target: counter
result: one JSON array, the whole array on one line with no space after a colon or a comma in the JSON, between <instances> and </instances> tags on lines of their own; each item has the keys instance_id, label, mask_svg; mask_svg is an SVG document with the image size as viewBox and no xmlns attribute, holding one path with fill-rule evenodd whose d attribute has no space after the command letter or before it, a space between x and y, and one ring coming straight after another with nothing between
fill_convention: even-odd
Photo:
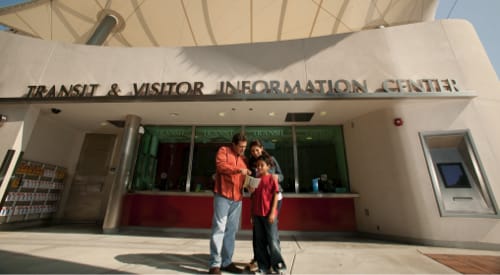
<instances>
[{"instance_id":1,"label":"counter","mask_svg":"<svg viewBox=\"0 0 500 275\"><path fill-rule=\"evenodd\" d=\"M213 192L146 192L127 193L123 199L121 222L121 226L134 226L180 228L210 229L213 210ZM360 197L356 193L314 193L308 194L284 193L284 197L279 222L279 230L297 231L350 232L356 231L354 204L354 199ZM250 216L250 199L246 195L243 200L241 228L245 230L251 229Z\"/></svg>"}]
</instances>

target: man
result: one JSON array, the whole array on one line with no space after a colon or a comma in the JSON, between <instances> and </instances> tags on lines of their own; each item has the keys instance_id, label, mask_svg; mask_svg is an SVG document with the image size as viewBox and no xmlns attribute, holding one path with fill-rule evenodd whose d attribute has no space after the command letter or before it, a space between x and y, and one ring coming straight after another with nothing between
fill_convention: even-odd
<instances>
[{"instance_id":1,"label":"man","mask_svg":"<svg viewBox=\"0 0 500 275\"><path fill-rule=\"evenodd\" d=\"M239 226L241 214L242 187L244 182L245 176L251 173L247 166L244 154L247 144L246 137L240 133L233 136L231 146L222 146L218 151L216 157L216 176L214 190L214 212L212 222L212 233L210 241L210 245L209 274L221 274L221 270L233 273L242 273L242 269L235 266L232 260L235 244L235 237Z\"/></svg>"}]
</instances>

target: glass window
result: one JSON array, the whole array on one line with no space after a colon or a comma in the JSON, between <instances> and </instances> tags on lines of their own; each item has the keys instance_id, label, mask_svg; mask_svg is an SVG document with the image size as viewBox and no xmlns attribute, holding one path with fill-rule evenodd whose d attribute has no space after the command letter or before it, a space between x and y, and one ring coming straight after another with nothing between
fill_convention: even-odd
<instances>
[{"instance_id":1,"label":"glass window","mask_svg":"<svg viewBox=\"0 0 500 275\"><path fill-rule=\"evenodd\" d=\"M248 126L243 128L239 126L145 126L145 132L142 136L138 152L132 186L133 190L178 191L197 192L213 190L215 169L215 157L218 149L222 146L229 145L234 134L245 131L249 145L254 139L259 139L268 153L275 157L282 171L284 178L281 184L284 192L335 192L340 193L349 192L348 178L342 130L341 126ZM296 145L297 159L293 153ZM250 153L248 149L245 153L250 158ZM296 143L294 145L294 131ZM192 132L194 128L194 137ZM452 168L443 168L449 170Z\"/></svg>"},{"instance_id":2,"label":"glass window","mask_svg":"<svg viewBox=\"0 0 500 275\"><path fill-rule=\"evenodd\" d=\"M285 193L286 192L295 192L295 187L294 183L295 181L294 172L292 127L286 126L281 126L269 127L245 127L245 131L248 141L248 146L254 140L258 139L263 144L264 148L269 154L275 158L279 165L284 177L282 182L280 183ZM247 158L250 158L250 147L246 152Z\"/></svg>"},{"instance_id":3,"label":"glass window","mask_svg":"<svg viewBox=\"0 0 500 275\"><path fill-rule=\"evenodd\" d=\"M495 202L490 191L489 185L472 141L471 134L467 131L455 131L451 132L441 132L421 133L420 136L423 146L424 152L435 193L441 216L496 215L497 209Z\"/></svg>"},{"instance_id":4,"label":"glass window","mask_svg":"<svg viewBox=\"0 0 500 275\"><path fill-rule=\"evenodd\" d=\"M214 175L216 171L215 162L215 158L219 147L231 144L233 135L240 132L242 130L240 126L204 126L202 127L196 127L195 132L194 147L192 167L191 177L189 190L192 192L209 191L213 191L214 179Z\"/></svg>"},{"instance_id":5,"label":"glass window","mask_svg":"<svg viewBox=\"0 0 500 275\"><path fill-rule=\"evenodd\" d=\"M142 137L137 158L136 170L134 175L133 188L137 190L185 191L186 187L189 159L189 155L192 132L192 126L165 127L157 126L145 126L145 132Z\"/></svg>"},{"instance_id":6,"label":"glass window","mask_svg":"<svg viewBox=\"0 0 500 275\"><path fill-rule=\"evenodd\" d=\"M341 126L302 126L296 128L296 137L298 157L299 188L299 192L333 192L342 193L349 192L348 180L343 137Z\"/></svg>"}]
</instances>

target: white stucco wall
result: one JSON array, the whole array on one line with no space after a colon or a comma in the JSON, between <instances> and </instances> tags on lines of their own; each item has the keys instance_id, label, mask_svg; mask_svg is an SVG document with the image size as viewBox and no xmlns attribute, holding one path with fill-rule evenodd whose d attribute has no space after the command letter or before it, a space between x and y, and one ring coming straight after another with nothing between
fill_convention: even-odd
<instances>
[{"instance_id":1,"label":"white stucco wall","mask_svg":"<svg viewBox=\"0 0 500 275\"><path fill-rule=\"evenodd\" d=\"M478 149L481 161L484 165L489 182L497 201L499 192L498 175L493 163L486 164L490 158L495 159L490 150L494 150L493 146L485 142L483 129L478 129L477 124L472 118L477 117L474 103L450 104L436 102L423 105L410 106L406 105L369 114L354 120L344 128L349 166L349 172L352 191L360 194L360 198L356 199L356 211L358 230L362 232L394 236L418 240L454 242L471 242L500 243L499 222L498 217L485 218L457 217L441 217L425 160L419 135L421 131L470 129L475 144ZM403 118L404 125L398 128L392 124L395 117ZM464 116L471 118L471 120L459 119Z\"/></svg>"},{"instance_id":2,"label":"white stucco wall","mask_svg":"<svg viewBox=\"0 0 500 275\"><path fill-rule=\"evenodd\" d=\"M386 36L395 36L389 41L392 60L388 66L379 66L384 72L395 78L424 73L438 75L448 72L458 76L464 89L477 91L478 97L471 100L438 100L427 102L400 102L387 109L359 117L344 125L350 176L352 191L361 193L356 205L358 229L363 232L401 237L420 240L468 243L479 243L500 244L500 225L498 217L484 218L458 217L441 217L425 162L422 146L418 134L423 131L470 130L475 145L497 202L500 197L500 175L497 168L500 154L500 126L494 121L499 114L498 101L500 94L495 73L472 26L466 22L453 20L434 23L405 26L388 32ZM401 117L405 124L400 127L393 126L393 118ZM383 49L375 49L373 53L378 53Z\"/></svg>"},{"instance_id":3,"label":"white stucco wall","mask_svg":"<svg viewBox=\"0 0 500 275\"><path fill-rule=\"evenodd\" d=\"M48 116L40 115L37 121L28 145L25 151L23 158L35 161L61 166L66 168L69 175L73 174L75 170L83 141L85 133L78 129L72 128L68 125L62 125L53 120ZM51 141L58 141L56 142L49 142Z\"/></svg>"},{"instance_id":4,"label":"white stucco wall","mask_svg":"<svg viewBox=\"0 0 500 275\"><path fill-rule=\"evenodd\" d=\"M38 108L34 108L28 105L8 105L4 106L1 106L1 113L7 117L7 121L3 122L0 127L0 161L4 162L4 160L9 149L14 151L11 161L8 165L5 176L0 181L0 198L3 197L6 192L10 178L10 175L14 172L15 166L20 155L26 148L29 141L39 113Z\"/></svg>"},{"instance_id":5,"label":"white stucco wall","mask_svg":"<svg viewBox=\"0 0 500 275\"><path fill-rule=\"evenodd\" d=\"M412 79L430 78L439 79L455 78L464 90L469 90L477 84L466 81L471 76L464 76L461 66L470 65L461 57L469 55L480 57L481 65L487 66L490 73L481 74L482 78L490 78L491 66L481 45L473 46L468 43L462 47L450 48L452 36L446 25L455 26L454 21L441 21L381 29L305 40L225 46L173 48L114 48L77 45L49 42L0 32L0 58L4 64L0 74L0 97L20 97L28 92L27 85L62 85L96 83L100 85L94 95L106 95L113 83L117 83L125 96L132 92L132 83L159 82L201 81L205 83L204 94L213 94L221 81L256 80L300 81L304 83L308 80L329 79L366 80L372 91L379 87L382 80L395 78ZM454 38L461 44L463 36ZM469 24L462 21L462 25L471 28Z\"/></svg>"}]
</instances>

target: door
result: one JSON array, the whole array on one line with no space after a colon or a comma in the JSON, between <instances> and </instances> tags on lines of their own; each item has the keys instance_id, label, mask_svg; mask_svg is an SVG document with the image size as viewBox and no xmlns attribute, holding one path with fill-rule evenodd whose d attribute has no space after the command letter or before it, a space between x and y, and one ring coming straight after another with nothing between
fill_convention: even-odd
<instances>
[{"instance_id":1,"label":"door","mask_svg":"<svg viewBox=\"0 0 500 275\"><path fill-rule=\"evenodd\" d=\"M81 222L102 223L105 213L105 209L109 195L112 178L109 174L112 155L115 144L116 136L108 134L87 134L85 137L77 166L73 182L70 189L63 216L63 220L71 222Z\"/></svg>"}]
</instances>

